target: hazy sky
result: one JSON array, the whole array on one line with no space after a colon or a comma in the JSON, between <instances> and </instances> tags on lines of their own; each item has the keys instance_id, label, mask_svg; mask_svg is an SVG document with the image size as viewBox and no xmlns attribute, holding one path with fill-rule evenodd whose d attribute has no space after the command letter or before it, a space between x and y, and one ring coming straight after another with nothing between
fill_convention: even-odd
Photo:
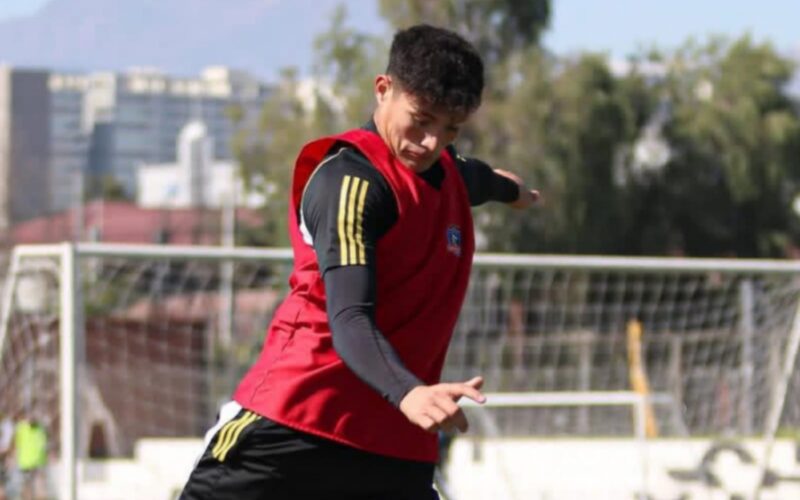
<instances>
[{"instance_id":1,"label":"hazy sky","mask_svg":"<svg viewBox=\"0 0 800 500\"><path fill-rule=\"evenodd\" d=\"M676 47L692 35L703 39L710 33L737 36L749 31L758 41L770 39L778 49L800 54L800 30L797 25L800 18L800 0L672 0L668 1L648 0L555 0L551 28L546 35L545 44L559 53L588 49L609 52L618 57L624 57L643 44L649 46L652 41L661 47Z\"/></svg>"},{"instance_id":2,"label":"hazy sky","mask_svg":"<svg viewBox=\"0 0 800 500\"><path fill-rule=\"evenodd\" d=\"M34 12L48 0L0 0L0 19L29 14Z\"/></svg>"},{"instance_id":3,"label":"hazy sky","mask_svg":"<svg viewBox=\"0 0 800 500\"><path fill-rule=\"evenodd\" d=\"M674 47L692 35L703 38L710 33L727 34L735 37L749 30L757 40L771 39L778 49L800 55L800 30L797 26L800 19L800 0L679 0L664 1L652 0L554 0L551 28L545 38L545 44L559 54L587 49L608 52L617 57L623 57L643 45L654 43L661 47ZM358 28L374 31L382 24L377 12L377 0L343 0L348 6L351 22ZM0 20L8 17L32 14L49 0L0 0ZM308 13L309 6L314 5L313 0L292 0L300 19ZM237 0L226 0L232 7Z\"/></svg>"}]
</instances>

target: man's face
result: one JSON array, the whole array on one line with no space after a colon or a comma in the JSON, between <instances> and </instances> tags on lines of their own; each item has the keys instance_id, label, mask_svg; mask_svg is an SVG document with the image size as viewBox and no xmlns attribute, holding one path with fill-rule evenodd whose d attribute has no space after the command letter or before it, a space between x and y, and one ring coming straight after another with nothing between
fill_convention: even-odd
<instances>
[{"instance_id":1,"label":"man's face","mask_svg":"<svg viewBox=\"0 0 800 500\"><path fill-rule=\"evenodd\" d=\"M400 86L392 82L391 77L387 75L380 75L376 78L375 87L376 97L378 105L375 114L375 120L379 133L394 155L404 165L417 172L425 171L435 163L444 148L456 138L461 127L470 116L466 113L454 113L434 107L417 97L402 90Z\"/></svg>"}]
</instances>

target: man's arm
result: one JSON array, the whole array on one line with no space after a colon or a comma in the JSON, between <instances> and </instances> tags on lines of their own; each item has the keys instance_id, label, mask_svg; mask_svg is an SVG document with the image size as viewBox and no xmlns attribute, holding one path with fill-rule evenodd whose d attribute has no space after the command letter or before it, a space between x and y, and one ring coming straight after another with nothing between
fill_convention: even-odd
<instances>
[{"instance_id":1,"label":"man's arm","mask_svg":"<svg viewBox=\"0 0 800 500\"><path fill-rule=\"evenodd\" d=\"M327 302L327 311L332 331L334 348L345 363L360 379L369 385L385 399L398 408L401 401L409 391L424 383L407 369L395 350L386 338L375 325L375 283L374 271L365 266L345 266L331 269L324 274Z\"/></svg>"},{"instance_id":2,"label":"man's arm","mask_svg":"<svg viewBox=\"0 0 800 500\"><path fill-rule=\"evenodd\" d=\"M328 316L332 332L334 348L347 366L361 379L399 409L413 423L430 432L455 428L464 431L468 428L466 417L456 403L463 395L483 403L483 397L479 390L483 380L478 377L466 382L426 385L407 369L387 338L379 331L375 323L376 292L375 247L378 239L390 229L397 219L397 206L392 192L380 174L359 155L349 148L322 163L309 181L301 205L301 230L307 243L313 245L325 283Z\"/></svg>"},{"instance_id":3,"label":"man's arm","mask_svg":"<svg viewBox=\"0 0 800 500\"><path fill-rule=\"evenodd\" d=\"M309 182L303 196L302 211L303 231L314 247L325 284L327 301L326 308L332 332L334 348L345 363L359 378L396 406L412 388L423 383L407 369L394 349L375 324L376 281L375 270L375 246L378 239L396 222L396 203L390 189L380 174L361 156L352 149L346 148L322 163Z\"/></svg>"},{"instance_id":4,"label":"man's arm","mask_svg":"<svg viewBox=\"0 0 800 500\"><path fill-rule=\"evenodd\" d=\"M481 160L474 158L466 158L459 155L452 146L448 146L449 151L455 160L456 165L466 185L471 205L476 206L492 201L507 203L514 208L527 208L540 198L539 192L528 188L522 179L510 172L493 168Z\"/></svg>"}]
</instances>

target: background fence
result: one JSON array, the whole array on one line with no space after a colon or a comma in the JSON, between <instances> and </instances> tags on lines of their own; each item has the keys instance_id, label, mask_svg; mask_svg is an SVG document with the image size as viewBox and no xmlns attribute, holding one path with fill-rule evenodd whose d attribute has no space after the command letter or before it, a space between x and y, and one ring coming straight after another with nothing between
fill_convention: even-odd
<instances>
[{"instance_id":1,"label":"background fence","mask_svg":"<svg viewBox=\"0 0 800 500\"><path fill-rule=\"evenodd\" d=\"M544 397L548 395L627 392L647 397L647 436L728 436L761 438L767 445L778 430L791 435L800 429L800 397L795 390L798 375L795 360L799 332L793 328L800 294L798 264L760 261L477 255L471 283L446 364L444 379L457 380L483 374L487 392ZM19 247L14 254L4 297L0 350L0 415L34 416L50 431L53 457L101 458L130 456L141 438L200 436L212 424L218 405L227 399L241 375L257 357L272 313L286 293L292 255L286 250L100 245ZM473 425L474 432L491 432L498 436L630 437L637 426L629 406L555 402L551 405L501 405L486 412L492 425Z\"/></svg>"}]
</instances>

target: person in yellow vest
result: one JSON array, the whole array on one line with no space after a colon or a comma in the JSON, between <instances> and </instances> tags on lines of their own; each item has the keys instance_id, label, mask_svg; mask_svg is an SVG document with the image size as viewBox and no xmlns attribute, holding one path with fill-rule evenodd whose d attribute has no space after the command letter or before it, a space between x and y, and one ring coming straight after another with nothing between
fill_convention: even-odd
<instances>
[{"instance_id":1,"label":"person in yellow vest","mask_svg":"<svg viewBox=\"0 0 800 500\"><path fill-rule=\"evenodd\" d=\"M14 447L16 459L16 465L22 475L21 500L34 500L45 497L45 489L44 472L47 461L47 434L45 428L33 418L24 418L16 423L14 438Z\"/></svg>"}]
</instances>

